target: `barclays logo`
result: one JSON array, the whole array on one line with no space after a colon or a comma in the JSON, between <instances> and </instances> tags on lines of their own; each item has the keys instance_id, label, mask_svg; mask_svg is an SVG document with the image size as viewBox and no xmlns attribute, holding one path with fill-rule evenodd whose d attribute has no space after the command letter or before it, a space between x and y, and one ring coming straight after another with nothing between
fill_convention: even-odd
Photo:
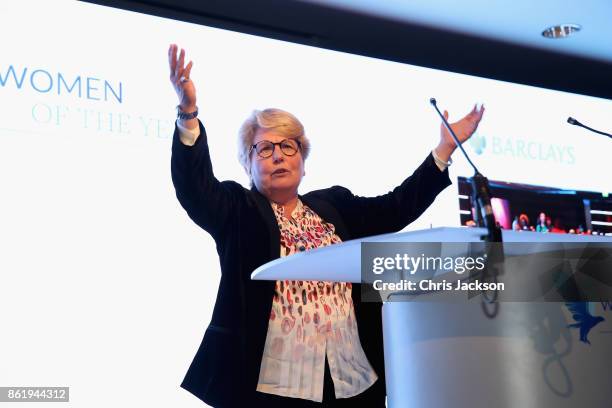
<instances>
[{"instance_id":1,"label":"barclays logo","mask_svg":"<svg viewBox=\"0 0 612 408\"><path fill-rule=\"evenodd\" d=\"M575 323L569 324L566 326L569 328L574 328L579 330L579 337L580 341L590 345L591 344L588 338L590 331L597 325L605 320L605 318L601 316L594 316L592 313L594 310L593 304L589 302L569 302L565 305L571 313ZM606 310L606 306L604 306L604 310Z\"/></svg>"},{"instance_id":2,"label":"barclays logo","mask_svg":"<svg viewBox=\"0 0 612 408\"><path fill-rule=\"evenodd\" d=\"M477 133L476 133L469 139L469 143L472 148L477 155L481 155L486 147L486 138L483 136Z\"/></svg>"},{"instance_id":3,"label":"barclays logo","mask_svg":"<svg viewBox=\"0 0 612 408\"><path fill-rule=\"evenodd\" d=\"M502 137L496 136L488 137L475 133L469 140L469 144L472 149L477 155L481 155L487 152L493 155L533 161L551 161L568 165L572 165L576 162L576 158L573 146L541 143L532 140L510 137Z\"/></svg>"}]
</instances>

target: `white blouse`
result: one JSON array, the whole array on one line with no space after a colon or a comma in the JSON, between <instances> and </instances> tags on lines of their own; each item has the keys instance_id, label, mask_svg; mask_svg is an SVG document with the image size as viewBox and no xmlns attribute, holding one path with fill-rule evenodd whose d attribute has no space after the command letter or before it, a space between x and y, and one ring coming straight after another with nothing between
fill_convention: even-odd
<instances>
[{"instance_id":1,"label":"white blouse","mask_svg":"<svg viewBox=\"0 0 612 408\"><path fill-rule=\"evenodd\" d=\"M378 377L367 359L360 343L351 295L352 283L284 280L276 282L275 290L261 365L257 390L266 393L321 402L323 394L325 359L327 357L334 386L336 398L347 398L361 393L373 384ZM332 224L326 223L313 211L299 201L290 219L285 217L283 207L274 203L272 205L280 230L281 256L341 242Z\"/></svg>"}]
</instances>

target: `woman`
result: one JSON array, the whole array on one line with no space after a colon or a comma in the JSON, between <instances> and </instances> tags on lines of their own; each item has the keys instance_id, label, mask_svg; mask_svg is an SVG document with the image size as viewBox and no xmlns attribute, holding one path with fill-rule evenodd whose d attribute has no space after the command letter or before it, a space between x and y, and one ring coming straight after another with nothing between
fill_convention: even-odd
<instances>
[{"instance_id":1,"label":"woman","mask_svg":"<svg viewBox=\"0 0 612 408\"><path fill-rule=\"evenodd\" d=\"M547 218L548 218L544 212L540 212L538 219L538 222L536 226L536 232L541 232L545 233L550 231L549 224L549 222L547 225Z\"/></svg>"},{"instance_id":2,"label":"woman","mask_svg":"<svg viewBox=\"0 0 612 408\"><path fill-rule=\"evenodd\" d=\"M519 220L520 230L523 231L534 231L534 227L530 225L530 221L528 215L522 212L519 216Z\"/></svg>"},{"instance_id":3,"label":"woman","mask_svg":"<svg viewBox=\"0 0 612 408\"><path fill-rule=\"evenodd\" d=\"M278 257L351 239L398 231L418 217L450 182L446 168L456 147L448 133L442 129L439 144L412 175L390 193L372 199L355 196L347 189L339 186L298 195L298 188L304 173L304 164L310 145L299 120L289 113L278 109L255 111L241 127L239 160L252 180L250 191L234 181L219 182L213 174L204 126L197 120L196 91L190 76L192 61L185 66L185 51L172 44L169 49L170 78L179 98L179 113L172 146L172 176L178 199L194 222L211 234L217 244L222 273L211 324L181 386L214 407L252 406L281 407L351 406L385 407L385 387L382 337L381 304L359 302L359 286L346 283L291 281L268 282L252 281L249 276L257 267ZM467 140L476 129L484 110L475 108L452 127L461 141Z\"/></svg>"}]
</instances>

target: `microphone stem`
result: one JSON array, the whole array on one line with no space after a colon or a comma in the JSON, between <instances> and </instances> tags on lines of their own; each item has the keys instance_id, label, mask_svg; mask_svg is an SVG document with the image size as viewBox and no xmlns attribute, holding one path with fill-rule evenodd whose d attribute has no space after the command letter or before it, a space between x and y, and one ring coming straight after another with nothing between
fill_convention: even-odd
<instances>
[{"instance_id":1,"label":"microphone stem","mask_svg":"<svg viewBox=\"0 0 612 408\"><path fill-rule=\"evenodd\" d=\"M597 130L583 124L577 120L572 117L569 117L567 121L568 123L581 127L598 134L606 136L612 138L612 135L608 133L600 131Z\"/></svg>"},{"instance_id":2,"label":"microphone stem","mask_svg":"<svg viewBox=\"0 0 612 408\"><path fill-rule=\"evenodd\" d=\"M457 137L445 118L439 110L437 106L435 98L431 98L430 102L433 106L447 129L475 172L472 181L473 202L476 212L477 225L486 227L488 231L487 241L492 242L502 242L502 236L501 229L497 226L491 204L491 194L488 179L480 173L463 148Z\"/></svg>"},{"instance_id":3,"label":"microphone stem","mask_svg":"<svg viewBox=\"0 0 612 408\"><path fill-rule=\"evenodd\" d=\"M585 125L581 124L581 126L595 133L610 137L611 139L612 137L612 135L611 134L596 130Z\"/></svg>"}]
</instances>

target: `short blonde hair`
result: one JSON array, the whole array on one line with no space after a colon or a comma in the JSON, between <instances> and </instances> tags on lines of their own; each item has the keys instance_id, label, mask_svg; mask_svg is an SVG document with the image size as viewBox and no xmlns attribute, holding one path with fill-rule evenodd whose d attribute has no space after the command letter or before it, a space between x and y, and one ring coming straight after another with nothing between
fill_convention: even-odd
<instances>
[{"instance_id":1,"label":"short blonde hair","mask_svg":"<svg viewBox=\"0 0 612 408\"><path fill-rule=\"evenodd\" d=\"M308 157L310 149L310 142L305 135L304 128L301 122L292 114L281 109L269 108L262 110L254 110L248 118L244 122L240 128L238 136L238 159L250 178L250 167L251 163L249 151L253 143L256 132L260 129L272 130L282 136L295 139L301 143L301 154L304 161Z\"/></svg>"}]
</instances>

